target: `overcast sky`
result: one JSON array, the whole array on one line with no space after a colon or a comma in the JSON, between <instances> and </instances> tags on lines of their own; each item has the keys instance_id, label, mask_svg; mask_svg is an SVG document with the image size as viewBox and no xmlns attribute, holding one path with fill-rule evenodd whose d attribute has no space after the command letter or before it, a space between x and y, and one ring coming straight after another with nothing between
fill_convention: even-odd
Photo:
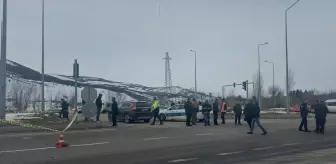
<instances>
[{"instance_id":1,"label":"overcast sky","mask_svg":"<svg viewBox=\"0 0 336 164\"><path fill-rule=\"evenodd\" d=\"M194 55L189 49L197 51L198 90L219 92L222 85L231 84L253 79L253 75L257 70L257 48L259 43L269 42L269 44L261 47L261 71L264 78L265 88L272 84L272 66L263 60L275 61L275 83L285 88L285 37L284 10L296 1L294 0L123 0L45 0L45 73L72 74L72 64L75 58L79 60L80 66L80 75L101 77L109 80L136 83L151 86L164 86L164 58L165 52L169 52L172 58L171 64L173 85L179 85L183 87L190 88L194 86ZM302 0L288 12L289 67L294 71L296 84L295 88L316 88L322 90L335 88L336 52L336 0ZM7 58L37 70L41 70L41 0L8 0L8 49ZM237 87L236 92L243 93L241 87Z\"/></svg>"}]
</instances>

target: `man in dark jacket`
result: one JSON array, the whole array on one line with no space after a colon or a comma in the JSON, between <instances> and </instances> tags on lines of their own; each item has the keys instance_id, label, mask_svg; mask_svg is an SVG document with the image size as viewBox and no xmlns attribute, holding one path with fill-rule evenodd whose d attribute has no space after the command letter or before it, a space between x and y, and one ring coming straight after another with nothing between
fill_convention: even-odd
<instances>
[{"instance_id":1,"label":"man in dark jacket","mask_svg":"<svg viewBox=\"0 0 336 164\"><path fill-rule=\"evenodd\" d=\"M327 113L329 113L329 111L327 107L323 102L320 102L316 104L314 110L316 122L316 128L315 132L318 134L324 134L324 132L326 120Z\"/></svg>"},{"instance_id":2,"label":"man in dark jacket","mask_svg":"<svg viewBox=\"0 0 336 164\"><path fill-rule=\"evenodd\" d=\"M97 97L95 102L97 109L96 121L98 122L100 121L99 117L100 119L100 115L102 107L103 104L101 98L102 100L102 94L98 94L100 95Z\"/></svg>"},{"instance_id":3,"label":"man in dark jacket","mask_svg":"<svg viewBox=\"0 0 336 164\"><path fill-rule=\"evenodd\" d=\"M69 120L68 116L69 110L68 112L69 106L69 104L63 99L61 99L61 104L62 110L61 114L62 112L63 119Z\"/></svg>"},{"instance_id":4,"label":"man in dark jacket","mask_svg":"<svg viewBox=\"0 0 336 164\"><path fill-rule=\"evenodd\" d=\"M218 119L219 108L218 103L219 103L217 97L214 102L212 107L213 109L213 117L214 125L219 125L217 121Z\"/></svg>"},{"instance_id":5,"label":"man in dark jacket","mask_svg":"<svg viewBox=\"0 0 336 164\"><path fill-rule=\"evenodd\" d=\"M248 109L249 117L250 118L252 118L251 127L251 131L247 133L249 134L253 134L254 126L256 123L258 127L263 131L262 135L266 135L267 133L267 132L263 126L261 125L260 120L260 109L259 105L255 102L248 108L252 108L250 109Z\"/></svg>"},{"instance_id":6,"label":"man in dark jacket","mask_svg":"<svg viewBox=\"0 0 336 164\"><path fill-rule=\"evenodd\" d=\"M202 106L202 111L204 118L204 126L208 126L206 125L210 126L210 118L211 106L209 102L208 101L207 99L204 104Z\"/></svg>"},{"instance_id":7,"label":"man in dark jacket","mask_svg":"<svg viewBox=\"0 0 336 164\"><path fill-rule=\"evenodd\" d=\"M255 112L255 106L254 108L253 102L252 100L248 100L250 101L245 105L244 109L245 121L248 123L250 131L251 131L251 126L254 110Z\"/></svg>"},{"instance_id":8,"label":"man in dark jacket","mask_svg":"<svg viewBox=\"0 0 336 164\"><path fill-rule=\"evenodd\" d=\"M117 126L117 123L116 118L119 112L118 105L115 99L115 97L113 97L112 100L111 110L112 118L112 124L113 122L112 126L115 127Z\"/></svg>"},{"instance_id":9,"label":"man in dark jacket","mask_svg":"<svg viewBox=\"0 0 336 164\"><path fill-rule=\"evenodd\" d=\"M301 122L299 126L299 131L310 132L308 129L307 120L308 113L308 109L307 100L305 100L300 106L300 108ZM302 129L304 126L304 130Z\"/></svg>"},{"instance_id":10,"label":"man in dark jacket","mask_svg":"<svg viewBox=\"0 0 336 164\"><path fill-rule=\"evenodd\" d=\"M185 102L184 107L186 115L186 126L191 127L189 126L193 126L191 124L192 110L192 104L190 98L187 98L189 99Z\"/></svg>"},{"instance_id":11,"label":"man in dark jacket","mask_svg":"<svg viewBox=\"0 0 336 164\"><path fill-rule=\"evenodd\" d=\"M236 126L238 122L239 125L243 125L241 123L241 120L242 108L240 103L238 103L234 106L233 110L235 114L235 124Z\"/></svg>"}]
</instances>

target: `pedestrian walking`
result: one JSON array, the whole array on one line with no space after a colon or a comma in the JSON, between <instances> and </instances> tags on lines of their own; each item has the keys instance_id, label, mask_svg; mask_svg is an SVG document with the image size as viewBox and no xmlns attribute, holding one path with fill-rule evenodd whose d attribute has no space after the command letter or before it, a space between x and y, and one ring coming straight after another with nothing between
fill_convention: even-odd
<instances>
[{"instance_id":1,"label":"pedestrian walking","mask_svg":"<svg viewBox=\"0 0 336 164\"><path fill-rule=\"evenodd\" d=\"M225 99L223 98L221 102L221 116L222 122L220 123L225 124L225 117L227 109L227 105Z\"/></svg>"},{"instance_id":2,"label":"pedestrian walking","mask_svg":"<svg viewBox=\"0 0 336 164\"><path fill-rule=\"evenodd\" d=\"M266 135L267 133L267 132L263 126L261 125L260 120L260 108L258 103L256 102L255 101L252 105L252 106L249 112L251 112L249 117L252 118L251 127L251 131L247 133L249 134L253 134L253 132L255 124L257 124L258 127L263 131L262 135Z\"/></svg>"},{"instance_id":3,"label":"pedestrian walking","mask_svg":"<svg viewBox=\"0 0 336 164\"><path fill-rule=\"evenodd\" d=\"M202 111L204 118L204 126L210 126L210 118L211 106L208 100L204 100L206 101L202 104Z\"/></svg>"},{"instance_id":4,"label":"pedestrian walking","mask_svg":"<svg viewBox=\"0 0 336 164\"><path fill-rule=\"evenodd\" d=\"M199 103L194 97L192 104L192 109L193 107L192 112L192 125L196 125L197 119L197 113L199 110Z\"/></svg>"},{"instance_id":5,"label":"pedestrian walking","mask_svg":"<svg viewBox=\"0 0 336 164\"><path fill-rule=\"evenodd\" d=\"M244 110L244 120L248 123L249 127L250 132L251 130L251 125L253 116L253 112L255 109L254 110L254 105L252 100L249 100L247 104L245 105Z\"/></svg>"},{"instance_id":6,"label":"pedestrian walking","mask_svg":"<svg viewBox=\"0 0 336 164\"><path fill-rule=\"evenodd\" d=\"M325 125L326 121L327 113L329 113L329 111L327 107L323 102L319 101L315 106L314 110L316 122L316 128L315 132L318 134L324 134L325 129Z\"/></svg>"},{"instance_id":7,"label":"pedestrian walking","mask_svg":"<svg viewBox=\"0 0 336 164\"><path fill-rule=\"evenodd\" d=\"M159 115L159 110L160 104L158 100L156 99L158 98L154 98L151 108L153 117L153 122L149 125L155 125L156 119L157 117L160 122L160 125L163 125L163 123Z\"/></svg>"},{"instance_id":8,"label":"pedestrian walking","mask_svg":"<svg viewBox=\"0 0 336 164\"><path fill-rule=\"evenodd\" d=\"M191 127L189 126L193 126L191 125L192 111L192 103L189 97L188 100L185 102L184 107L186 115L186 126Z\"/></svg>"},{"instance_id":9,"label":"pedestrian walking","mask_svg":"<svg viewBox=\"0 0 336 164\"><path fill-rule=\"evenodd\" d=\"M112 126L115 127L117 126L117 121L116 119L119 112L119 110L117 102L116 101L114 96L112 99L111 111L112 117L111 115L112 119Z\"/></svg>"},{"instance_id":10,"label":"pedestrian walking","mask_svg":"<svg viewBox=\"0 0 336 164\"><path fill-rule=\"evenodd\" d=\"M218 103L219 105L219 102L217 98L216 98L214 102L212 107L213 109L213 117L214 125L219 125L217 121L218 119L219 107Z\"/></svg>"},{"instance_id":11,"label":"pedestrian walking","mask_svg":"<svg viewBox=\"0 0 336 164\"><path fill-rule=\"evenodd\" d=\"M96 121L99 122L100 120L100 115L102 108L103 103L102 102L102 94L99 94L98 97L97 97L95 102L97 109Z\"/></svg>"},{"instance_id":12,"label":"pedestrian walking","mask_svg":"<svg viewBox=\"0 0 336 164\"><path fill-rule=\"evenodd\" d=\"M308 113L308 106L307 102L309 101L305 100L300 106L300 108L301 122L299 126L299 131L310 132L308 129L308 123L307 119ZM302 129L304 126L304 130Z\"/></svg>"},{"instance_id":13,"label":"pedestrian walking","mask_svg":"<svg viewBox=\"0 0 336 164\"><path fill-rule=\"evenodd\" d=\"M238 125L242 125L241 122L242 108L240 103L238 103L234 106L233 110L235 114L235 125L240 124Z\"/></svg>"}]
</instances>

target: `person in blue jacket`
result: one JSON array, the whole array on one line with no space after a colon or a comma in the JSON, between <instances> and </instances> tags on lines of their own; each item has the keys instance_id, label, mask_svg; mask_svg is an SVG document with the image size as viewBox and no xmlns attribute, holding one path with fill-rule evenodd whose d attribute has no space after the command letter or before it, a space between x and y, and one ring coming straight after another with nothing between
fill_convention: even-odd
<instances>
[{"instance_id":1,"label":"person in blue jacket","mask_svg":"<svg viewBox=\"0 0 336 164\"><path fill-rule=\"evenodd\" d=\"M305 100L300 106L300 108L301 122L299 126L299 131L310 132L308 129L308 123L307 119L308 113L308 107L307 102L309 101ZM302 129L304 126L304 130Z\"/></svg>"}]
</instances>

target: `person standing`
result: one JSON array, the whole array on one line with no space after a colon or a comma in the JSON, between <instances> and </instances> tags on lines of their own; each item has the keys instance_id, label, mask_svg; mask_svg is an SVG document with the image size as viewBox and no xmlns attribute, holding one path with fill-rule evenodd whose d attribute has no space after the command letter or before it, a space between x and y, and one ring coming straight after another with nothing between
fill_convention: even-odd
<instances>
[{"instance_id":1,"label":"person standing","mask_svg":"<svg viewBox=\"0 0 336 164\"><path fill-rule=\"evenodd\" d=\"M299 131L310 132L308 129L308 124L307 126L308 122L307 119L308 113L308 109L307 100L305 100L300 106L300 108L301 122L299 126ZM302 129L304 126L304 130Z\"/></svg>"},{"instance_id":2,"label":"person standing","mask_svg":"<svg viewBox=\"0 0 336 164\"><path fill-rule=\"evenodd\" d=\"M68 121L69 121L68 115L69 111L67 110L69 110L69 106L68 102L67 102L63 99L61 99L61 103L62 111L61 111L63 118L64 119Z\"/></svg>"},{"instance_id":3,"label":"person standing","mask_svg":"<svg viewBox=\"0 0 336 164\"><path fill-rule=\"evenodd\" d=\"M197 119L197 113L199 109L199 102L195 100L197 99L193 98L192 107L193 108L192 111L192 125L196 125Z\"/></svg>"},{"instance_id":4,"label":"person standing","mask_svg":"<svg viewBox=\"0 0 336 164\"><path fill-rule=\"evenodd\" d=\"M212 107L213 109L213 117L214 125L219 125L217 121L218 119L219 108L218 104L219 102L217 98L216 98L214 102Z\"/></svg>"},{"instance_id":5,"label":"person standing","mask_svg":"<svg viewBox=\"0 0 336 164\"><path fill-rule=\"evenodd\" d=\"M115 99L115 97L113 97L112 100L111 110L112 118L112 126L115 127L117 126L117 122L116 118L119 112L118 104L117 103Z\"/></svg>"},{"instance_id":6,"label":"person standing","mask_svg":"<svg viewBox=\"0 0 336 164\"><path fill-rule=\"evenodd\" d=\"M225 124L225 116L227 109L227 105L225 100L223 97L221 104L221 116L222 122L220 123Z\"/></svg>"},{"instance_id":7,"label":"person standing","mask_svg":"<svg viewBox=\"0 0 336 164\"><path fill-rule=\"evenodd\" d=\"M257 124L258 127L263 131L262 135L266 135L267 133L267 132L263 126L261 125L260 120L260 108L257 102L254 102L252 105L251 110L249 116L250 114L250 118L252 118L251 127L251 131L247 133L249 134L253 134L253 132L255 124Z\"/></svg>"},{"instance_id":8,"label":"person standing","mask_svg":"<svg viewBox=\"0 0 336 164\"><path fill-rule=\"evenodd\" d=\"M186 115L186 126L191 127L189 126L193 126L191 124L192 110L192 104L190 98L188 98L184 105L184 107Z\"/></svg>"},{"instance_id":9,"label":"person standing","mask_svg":"<svg viewBox=\"0 0 336 164\"><path fill-rule=\"evenodd\" d=\"M159 115L159 110L160 104L158 100L156 99L158 98L154 98L151 108L152 109L153 121L150 125L155 125L156 119L157 117L160 122L160 125L163 125L163 123Z\"/></svg>"},{"instance_id":10,"label":"person standing","mask_svg":"<svg viewBox=\"0 0 336 164\"><path fill-rule=\"evenodd\" d=\"M241 120L242 108L240 103L238 103L234 106L233 110L235 114L235 125L240 124L238 125L242 125L241 122Z\"/></svg>"},{"instance_id":11,"label":"person standing","mask_svg":"<svg viewBox=\"0 0 336 164\"><path fill-rule=\"evenodd\" d=\"M102 94L99 94L98 97L97 97L95 102L97 109L96 121L99 122L100 120L100 115L103 103L102 102Z\"/></svg>"},{"instance_id":12,"label":"person standing","mask_svg":"<svg viewBox=\"0 0 336 164\"><path fill-rule=\"evenodd\" d=\"M202 111L204 118L204 126L208 126L206 125L210 126L210 118L211 106L208 100L205 100L205 102L202 106Z\"/></svg>"},{"instance_id":13,"label":"person standing","mask_svg":"<svg viewBox=\"0 0 336 164\"><path fill-rule=\"evenodd\" d=\"M316 105L314 109L315 116L316 122L316 128L315 132L318 134L324 134L326 119L327 113L329 113L329 111L327 107L324 103L319 101Z\"/></svg>"}]
</instances>

